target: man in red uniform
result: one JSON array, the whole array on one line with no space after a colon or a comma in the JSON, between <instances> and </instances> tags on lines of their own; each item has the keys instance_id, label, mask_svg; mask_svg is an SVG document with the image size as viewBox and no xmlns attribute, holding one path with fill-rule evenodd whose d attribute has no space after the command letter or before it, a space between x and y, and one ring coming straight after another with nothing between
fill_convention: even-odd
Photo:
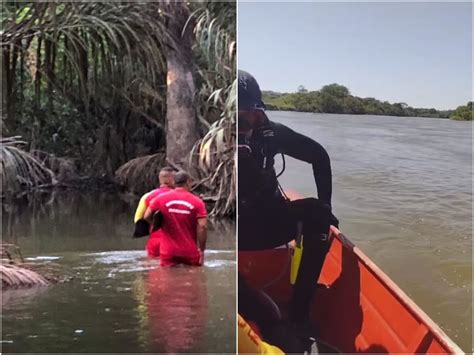
<instances>
[{"instance_id":1,"label":"man in red uniform","mask_svg":"<svg viewBox=\"0 0 474 355\"><path fill-rule=\"evenodd\" d=\"M172 266L180 264L199 266L203 266L203 258L207 237L207 214L204 202L197 196L190 192L192 180L186 172L182 171L175 174L175 189L166 193L159 195L152 200L144 216L146 220L152 223L153 215L156 211L160 211L162 218L161 229L160 254L160 264L163 266Z\"/></svg>"},{"instance_id":2,"label":"man in red uniform","mask_svg":"<svg viewBox=\"0 0 474 355\"><path fill-rule=\"evenodd\" d=\"M136 233L142 232L142 234L137 236L144 236L150 233L150 237L147 242L146 248L149 257L158 257L160 253L160 241L161 231L159 230L152 232L148 224L143 220L144 214L150 203L154 198L163 193L171 191L174 187L174 177L175 171L169 167L163 167L159 173L159 180L160 186L157 188L143 195L140 201L136 211L134 220L136 225ZM143 228L143 232L139 230Z\"/></svg>"}]
</instances>

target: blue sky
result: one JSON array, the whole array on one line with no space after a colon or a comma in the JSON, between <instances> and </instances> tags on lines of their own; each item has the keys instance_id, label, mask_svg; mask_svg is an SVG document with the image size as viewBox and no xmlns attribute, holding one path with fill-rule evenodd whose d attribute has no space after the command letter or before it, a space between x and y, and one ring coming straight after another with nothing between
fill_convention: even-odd
<instances>
[{"instance_id":1,"label":"blue sky","mask_svg":"<svg viewBox=\"0 0 474 355\"><path fill-rule=\"evenodd\" d=\"M415 3L284 3L240 2L238 6L238 67L255 75L262 89L284 92L294 92L300 84L311 90L317 90L326 84L337 83L347 86L354 96L371 97L392 102L405 102L411 106L444 109L455 108L472 99L472 4L468 2L462 3L437 3L433 2Z\"/></svg>"}]
</instances>

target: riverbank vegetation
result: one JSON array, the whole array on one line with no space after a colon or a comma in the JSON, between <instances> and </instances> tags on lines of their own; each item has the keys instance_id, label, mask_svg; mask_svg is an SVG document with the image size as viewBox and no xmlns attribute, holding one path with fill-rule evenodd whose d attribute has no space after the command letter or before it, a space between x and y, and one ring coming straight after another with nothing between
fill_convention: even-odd
<instances>
[{"instance_id":1,"label":"riverbank vegetation","mask_svg":"<svg viewBox=\"0 0 474 355\"><path fill-rule=\"evenodd\" d=\"M337 84L331 84L322 87L319 91L308 91L301 85L295 93L280 93L269 91L263 91L263 99L269 110L278 110L308 112L346 114L358 114L395 116L422 117L449 118L453 111L449 110L442 111L431 108L427 109L423 108L414 108L409 106L405 103L391 103L373 98L362 98L352 95L347 87Z\"/></svg>"},{"instance_id":2,"label":"riverbank vegetation","mask_svg":"<svg viewBox=\"0 0 474 355\"><path fill-rule=\"evenodd\" d=\"M2 186L4 195L37 186L88 177L96 181L114 182L136 193L142 193L156 186L156 169L165 164L193 171L197 180L211 182L216 185L198 184L204 194L214 201L229 200L231 207L213 210L216 216L233 212L233 188L221 184L234 184L234 169L203 170L201 164L187 165L199 161L199 155L206 155L206 161L212 158L214 167L233 165L233 154L227 154L234 146L235 103L229 99L235 78L235 3L162 1L149 3L85 2L22 2L4 4L1 39L2 57L2 108L1 117L2 139L2 177L8 177L6 186ZM209 153L199 140L207 134L215 134L214 141L219 142ZM191 151L196 155L195 159L190 158Z\"/></svg>"},{"instance_id":3,"label":"riverbank vegetation","mask_svg":"<svg viewBox=\"0 0 474 355\"><path fill-rule=\"evenodd\" d=\"M465 121L469 121L473 120L474 115L473 106L473 102L471 101L466 104L467 105L461 106L459 106L450 116L451 119L456 120Z\"/></svg>"}]
</instances>

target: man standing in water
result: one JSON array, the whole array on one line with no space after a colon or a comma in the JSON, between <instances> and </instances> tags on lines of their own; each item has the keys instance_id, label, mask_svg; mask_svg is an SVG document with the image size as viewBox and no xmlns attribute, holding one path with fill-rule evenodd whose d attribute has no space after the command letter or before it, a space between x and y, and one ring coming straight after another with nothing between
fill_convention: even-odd
<instances>
[{"instance_id":1,"label":"man standing in water","mask_svg":"<svg viewBox=\"0 0 474 355\"><path fill-rule=\"evenodd\" d=\"M197 196L190 192L192 181L189 175L185 171L181 171L175 174L175 189L160 195L153 199L146 211L144 218L151 223L154 215L158 211L161 216L161 220L160 264L163 266L173 266L179 264L202 266L204 259L204 253L207 237L207 214L204 202Z\"/></svg>"},{"instance_id":2,"label":"man standing in water","mask_svg":"<svg viewBox=\"0 0 474 355\"><path fill-rule=\"evenodd\" d=\"M150 237L147 242L146 247L148 256L153 257L158 257L160 253L160 239L161 231L159 230L152 232L149 224L143 218L146 210L154 198L163 193L171 191L174 187L174 177L175 171L169 167L163 167L160 171L158 176L159 182L159 187L143 195L139 203L134 217L135 227L134 237L141 237L150 234Z\"/></svg>"},{"instance_id":3,"label":"man standing in water","mask_svg":"<svg viewBox=\"0 0 474 355\"><path fill-rule=\"evenodd\" d=\"M337 226L338 221L331 212L332 178L330 159L325 149L315 141L267 118L258 83L249 73L239 70L238 75L238 195L239 227L238 244L239 250L259 250L273 248L287 243L302 233L304 237L304 248L291 302L289 319L299 328L305 329L309 322L309 307L329 246L328 236L330 224ZM286 197L278 182L274 166L274 156L279 153L285 154L312 165L319 198L308 198L290 201Z\"/></svg>"}]
</instances>

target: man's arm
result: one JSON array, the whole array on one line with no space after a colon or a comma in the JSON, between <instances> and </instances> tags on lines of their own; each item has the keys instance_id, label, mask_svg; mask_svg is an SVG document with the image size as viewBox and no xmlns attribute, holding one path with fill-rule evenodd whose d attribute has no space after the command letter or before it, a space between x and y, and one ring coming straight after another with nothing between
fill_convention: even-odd
<instances>
[{"instance_id":1,"label":"man's arm","mask_svg":"<svg viewBox=\"0 0 474 355\"><path fill-rule=\"evenodd\" d=\"M144 215L144 219L152 226L151 231L151 232L155 232L157 230L162 227L163 221L163 215L156 205L152 205L154 204L152 202L149 207L147 209Z\"/></svg>"},{"instance_id":2,"label":"man's arm","mask_svg":"<svg viewBox=\"0 0 474 355\"><path fill-rule=\"evenodd\" d=\"M206 247L207 235L207 218L205 217L201 217L203 218L198 218L197 223L197 239L198 247L201 251L203 254Z\"/></svg>"},{"instance_id":3,"label":"man's arm","mask_svg":"<svg viewBox=\"0 0 474 355\"><path fill-rule=\"evenodd\" d=\"M148 223L152 224L153 222L153 216L154 210L150 207L152 206L148 206L143 216L143 220L144 218Z\"/></svg>"},{"instance_id":4,"label":"man's arm","mask_svg":"<svg viewBox=\"0 0 474 355\"><path fill-rule=\"evenodd\" d=\"M197 240L197 244L199 249L200 257L199 264L202 265L204 264L204 252L206 247L207 235L207 214L206 207L203 201L199 197L196 206L196 212L197 224L196 228Z\"/></svg>"},{"instance_id":5,"label":"man's arm","mask_svg":"<svg viewBox=\"0 0 474 355\"><path fill-rule=\"evenodd\" d=\"M308 137L298 133L283 125L278 123L272 122L276 135L279 152L286 154L296 159L312 164L314 177L317 186L318 196L321 201L331 206L332 188L332 174L330 160L329 156L325 149L319 143Z\"/></svg>"}]
</instances>

